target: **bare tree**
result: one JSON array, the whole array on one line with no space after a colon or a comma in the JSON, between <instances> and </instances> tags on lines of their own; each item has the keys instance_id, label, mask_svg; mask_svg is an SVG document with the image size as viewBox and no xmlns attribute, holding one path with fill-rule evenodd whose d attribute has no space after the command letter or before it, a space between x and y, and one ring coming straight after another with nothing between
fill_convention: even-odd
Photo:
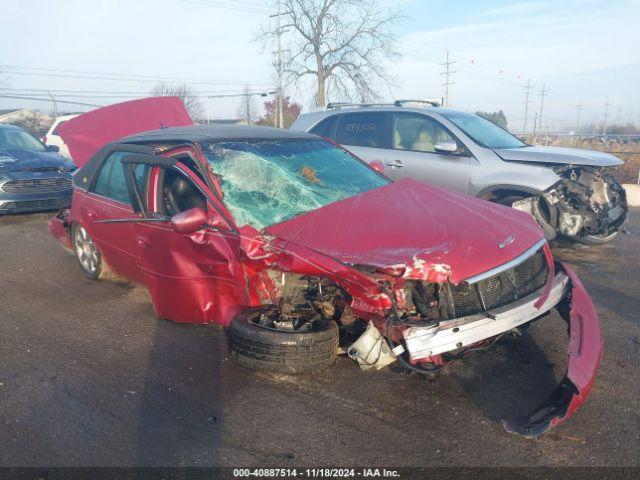
<instances>
[{"instance_id":1,"label":"bare tree","mask_svg":"<svg viewBox=\"0 0 640 480\"><path fill-rule=\"evenodd\" d=\"M379 8L374 0L282 0L282 11L281 33L288 55L283 61L283 73L288 80L297 83L308 76L314 78L316 84L315 101L317 106L324 107L329 96L337 100L352 100L367 101L376 98L375 81L390 83L390 78L383 66L384 62L399 57L396 47L397 39L392 27L403 17L396 12ZM264 31L260 37L263 41L276 38L279 33L277 29Z\"/></svg>"},{"instance_id":2,"label":"bare tree","mask_svg":"<svg viewBox=\"0 0 640 480\"><path fill-rule=\"evenodd\" d=\"M154 87L151 93L154 96L176 96L180 98L184 104L186 109L193 120L201 119L204 113L204 107L194 91L188 84L184 83L174 84L163 82L159 82Z\"/></svg>"},{"instance_id":3,"label":"bare tree","mask_svg":"<svg viewBox=\"0 0 640 480\"><path fill-rule=\"evenodd\" d=\"M253 95L250 91L248 84L244 89L240 107L238 111L239 116L245 120L247 124L251 125L257 120L258 116L257 112L258 108L256 101Z\"/></svg>"}]
</instances>

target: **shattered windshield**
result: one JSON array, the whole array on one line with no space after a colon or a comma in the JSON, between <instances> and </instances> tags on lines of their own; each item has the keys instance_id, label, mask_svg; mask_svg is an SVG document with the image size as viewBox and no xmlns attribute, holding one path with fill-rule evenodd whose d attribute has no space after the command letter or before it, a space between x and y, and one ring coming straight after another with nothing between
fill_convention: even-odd
<instances>
[{"instance_id":1,"label":"shattered windshield","mask_svg":"<svg viewBox=\"0 0 640 480\"><path fill-rule=\"evenodd\" d=\"M462 112L445 112L440 114L448 119L464 132L477 143L482 146L493 149L512 148L519 148L527 146L525 144L506 130L488 120L483 118L478 115Z\"/></svg>"},{"instance_id":2,"label":"shattered windshield","mask_svg":"<svg viewBox=\"0 0 640 480\"><path fill-rule=\"evenodd\" d=\"M214 173L221 177L224 200L238 225L250 224L256 228L261 229L323 206L387 184L389 181L344 151L321 139L287 140L226 141L204 144L203 149L206 158Z\"/></svg>"}]
</instances>

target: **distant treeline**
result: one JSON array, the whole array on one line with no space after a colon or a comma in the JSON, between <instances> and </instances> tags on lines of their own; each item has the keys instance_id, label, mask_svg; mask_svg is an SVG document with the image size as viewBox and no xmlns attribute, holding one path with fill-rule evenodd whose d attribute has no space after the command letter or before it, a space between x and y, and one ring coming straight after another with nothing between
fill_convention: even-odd
<instances>
[{"instance_id":1,"label":"distant treeline","mask_svg":"<svg viewBox=\"0 0 640 480\"><path fill-rule=\"evenodd\" d=\"M501 110L497 112L486 112L480 111L474 112L478 115L506 129L507 127L507 119L503 111Z\"/></svg>"}]
</instances>

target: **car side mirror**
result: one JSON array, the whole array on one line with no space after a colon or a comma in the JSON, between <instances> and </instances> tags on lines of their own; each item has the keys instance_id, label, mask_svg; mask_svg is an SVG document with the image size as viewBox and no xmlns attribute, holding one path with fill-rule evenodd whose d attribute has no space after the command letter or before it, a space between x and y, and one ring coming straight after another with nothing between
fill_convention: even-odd
<instances>
[{"instance_id":1,"label":"car side mirror","mask_svg":"<svg viewBox=\"0 0 640 480\"><path fill-rule=\"evenodd\" d=\"M434 149L436 153L451 154L459 152L459 145L455 142L442 142L434 145Z\"/></svg>"},{"instance_id":2,"label":"car side mirror","mask_svg":"<svg viewBox=\"0 0 640 480\"><path fill-rule=\"evenodd\" d=\"M182 234L190 234L200 229L208 223L206 212L201 208L191 208L193 209L186 210L175 215L171 219L171 224L176 232Z\"/></svg>"},{"instance_id":3,"label":"car side mirror","mask_svg":"<svg viewBox=\"0 0 640 480\"><path fill-rule=\"evenodd\" d=\"M55 145L47 145L46 147L46 151L52 152L59 153L60 149L59 146Z\"/></svg>"}]
</instances>

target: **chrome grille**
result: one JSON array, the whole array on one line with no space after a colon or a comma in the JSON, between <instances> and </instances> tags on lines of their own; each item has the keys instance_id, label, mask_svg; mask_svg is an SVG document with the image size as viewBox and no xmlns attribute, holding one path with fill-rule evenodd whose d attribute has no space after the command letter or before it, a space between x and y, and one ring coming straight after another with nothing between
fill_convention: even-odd
<instances>
[{"instance_id":1,"label":"chrome grille","mask_svg":"<svg viewBox=\"0 0 640 480\"><path fill-rule=\"evenodd\" d=\"M539 251L515 267L473 284L463 283L450 286L451 298L456 318L480 313L506 305L526 296L543 287L547 279L548 268L543 249Z\"/></svg>"},{"instance_id":2,"label":"chrome grille","mask_svg":"<svg viewBox=\"0 0 640 480\"><path fill-rule=\"evenodd\" d=\"M69 204L69 199L52 199L50 200L41 200L23 201L0 203L0 213L13 213L35 211L55 210L60 208Z\"/></svg>"},{"instance_id":3,"label":"chrome grille","mask_svg":"<svg viewBox=\"0 0 640 480\"><path fill-rule=\"evenodd\" d=\"M33 193L54 192L72 189L72 182L70 178L60 177L51 177L49 178L41 178L27 179L11 180L6 182L0 186L0 190L6 193Z\"/></svg>"}]
</instances>

